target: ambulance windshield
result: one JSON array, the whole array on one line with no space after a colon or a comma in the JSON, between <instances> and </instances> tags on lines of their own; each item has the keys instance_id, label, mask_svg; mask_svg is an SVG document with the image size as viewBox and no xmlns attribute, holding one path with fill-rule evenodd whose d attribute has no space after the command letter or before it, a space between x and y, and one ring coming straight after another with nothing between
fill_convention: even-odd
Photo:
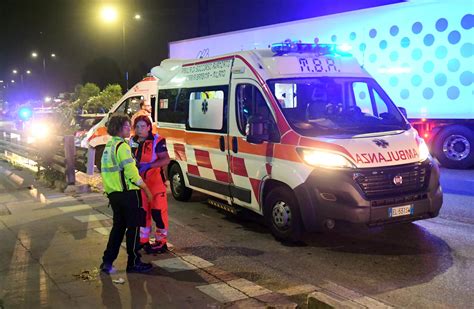
<instances>
[{"instance_id":1,"label":"ambulance windshield","mask_svg":"<svg viewBox=\"0 0 474 309\"><path fill-rule=\"evenodd\" d=\"M270 80L268 83L286 118L292 127L299 133L306 136L313 136L339 134L359 134L399 130L405 130L410 127L398 109L375 81L368 78L339 78L321 77L322 78L288 79Z\"/></svg>"}]
</instances>

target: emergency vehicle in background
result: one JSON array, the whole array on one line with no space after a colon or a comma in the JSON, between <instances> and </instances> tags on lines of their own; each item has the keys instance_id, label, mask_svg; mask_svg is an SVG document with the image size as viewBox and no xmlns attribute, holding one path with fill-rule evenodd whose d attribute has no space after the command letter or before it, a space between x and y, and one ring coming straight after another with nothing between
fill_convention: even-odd
<instances>
[{"instance_id":1,"label":"emergency vehicle in background","mask_svg":"<svg viewBox=\"0 0 474 309\"><path fill-rule=\"evenodd\" d=\"M405 108L410 121L427 142L432 152L443 166L450 168L468 168L474 166L474 111L473 88L473 36L472 29L474 25L473 6L471 0L409 0L394 4L245 30L174 42L170 43L170 58L185 59L210 57L242 50L251 50L257 48L266 48L274 42L281 42L288 38L311 42L316 35L323 42L329 42L341 45L348 49L365 69L376 79L397 105Z\"/></svg>"},{"instance_id":2,"label":"emergency vehicle in background","mask_svg":"<svg viewBox=\"0 0 474 309\"><path fill-rule=\"evenodd\" d=\"M100 165L102 154L106 144L111 137L107 133L106 123L112 114L117 113L122 113L126 114L131 118L140 108L140 102L144 100L151 103L152 107L154 107L157 93L157 80L155 77L149 76L136 84L118 101L113 106L105 117L98 123L91 128L81 143L81 147L86 148L90 147L95 148L95 164L100 170Z\"/></svg>"},{"instance_id":3,"label":"emergency vehicle in background","mask_svg":"<svg viewBox=\"0 0 474 309\"><path fill-rule=\"evenodd\" d=\"M439 168L433 160L425 143L378 83L362 68L355 58L331 44L320 44L316 43L285 42L272 45L271 49L244 51L198 60L165 60L150 72L159 79L158 96L154 113L158 133L166 138L168 151L171 159L168 170L172 193L175 199L182 201L188 200L195 189L213 197L212 204L234 212L244 207L263 216L277 239L298 240L302 232L334 227L337 220L372 226L398 222L409 222L438 216L442 203L442 193L439 181Z\"/></svg>"}]
</instances>

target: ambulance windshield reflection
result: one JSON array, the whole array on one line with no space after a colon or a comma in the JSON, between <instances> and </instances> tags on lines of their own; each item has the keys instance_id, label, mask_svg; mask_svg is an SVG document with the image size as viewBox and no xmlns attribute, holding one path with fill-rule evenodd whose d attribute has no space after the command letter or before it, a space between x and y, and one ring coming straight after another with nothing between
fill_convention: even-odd
<instances>
[{"instance_id":1,"label":"ambulance windshield reflection","mask_svg":"<svg viewBox=\"0 0 474 309\"><path fill-rule=\"evenodd\" d=\"M338 78L320 77L322 78L288 79L270 80L268 83L286 118L295 131L306 136L312 136L348 134L352 135L399 130L406 130L411 127L398 109L375 81L369 78Z\"/></svg>"}]
</instances>

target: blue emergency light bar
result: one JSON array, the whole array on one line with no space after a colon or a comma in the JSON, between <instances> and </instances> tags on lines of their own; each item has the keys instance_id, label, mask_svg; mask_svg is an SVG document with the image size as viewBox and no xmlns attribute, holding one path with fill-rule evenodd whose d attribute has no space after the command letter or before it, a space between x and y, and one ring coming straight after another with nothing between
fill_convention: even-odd
<instances>
[{"instance_id":1,"label":"blue emergency light bar","mask_svg":"<svg viewBox=\"0 0 474 309\"><path fill-rule=\"evenodd\" d=\"M347 46L344 48L340 48L335 44L324 44L312 43L290 42L284 42L282 43L275 43L271 45L271 50L277 55L282 55L292 53L310 53L320 55L337 54L343 56L350 56L351 54L346 52Z\"/></svg>"}]
</instances>

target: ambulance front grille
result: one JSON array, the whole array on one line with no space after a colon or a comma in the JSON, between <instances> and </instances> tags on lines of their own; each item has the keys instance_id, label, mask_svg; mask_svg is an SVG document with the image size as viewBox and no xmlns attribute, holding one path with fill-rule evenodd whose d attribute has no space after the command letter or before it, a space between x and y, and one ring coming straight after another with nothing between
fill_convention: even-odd
<instances>
[{"instance_id":1,"label":"ambulance front grille","mask_svg":"<svg viewBox=\"0 0 474 309\"><path fill-rule=\"evenodd\" d=\"M426 190L429 180L429 168L425 165L418 164L409 166L381 169L376 169L369 171L359 172L354 174L354 178L364 193L369 198L377 198L384 197L399 196L403 194L416 193ZM395 185L395 178L401 176L401 183Z\"/></svg>"}]
</instances>

